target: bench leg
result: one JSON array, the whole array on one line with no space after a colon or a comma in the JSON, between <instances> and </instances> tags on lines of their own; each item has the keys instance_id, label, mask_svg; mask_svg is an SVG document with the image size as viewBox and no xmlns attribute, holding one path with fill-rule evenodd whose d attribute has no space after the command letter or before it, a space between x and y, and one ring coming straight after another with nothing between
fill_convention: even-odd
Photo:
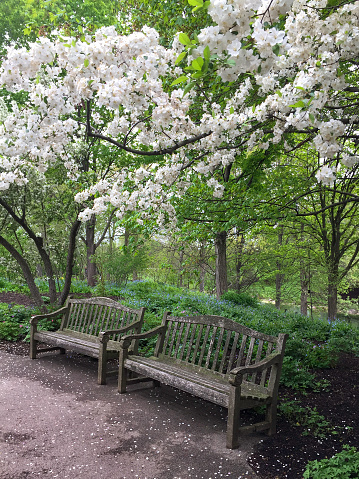
<instances>
[{"instance_id":1,"label":"bench leg","mask_svg":"<svg viewBox=\"0 0 359 479\"><path fill-rule=\"evenodd\" d=\"M107 343L101 343L100 350L99 349L98 368L98 385L102 385L106 384L107 362Z\"/></svg>"},{"instance_id":2,"label":"bench leg","mask_svg":"<svg viewBox=\"0 0 359 479\"><path fill-rule=\"evenodd\" d=\"M30 339L30 351L29 356L30 354L30 359L36 359L37 351L37 347L38 341L36 341L32 336Z\"/></svg>"},{"instance_id":3,"label":"bench leg","mask_svg":"<svg viewBox=\"0 0 359 479\"><path fill-rule=\"evenodd\" d=\"M119 355L119 363L118 384L118 392L121 394L126 392L127 382L127 376L128 372L125 368L124 366L124 362L128 355L128 351L123 349L121 349Z\"/></svg>"},{"instance_id":4,"label":"bench leg","mask_svg":"<svg viewBox=\"0 0 359 479\"><path fill-rule=\"evenodd\" d=\"M273 399L273 402L267 406L266 411L266 419L270 424L270 426L267 432L267 435L273 435L276 433L276 429L277 409L277 401Z\"/></svg>"},{"instance_id":5,"label":"bench leg","mask_svg":"<svg viewBox=\"0 0 359 479\"><path fill-rule=\"evenodd\" d=\"M239 447L239 432L240 410L240 400L241 392L240 388L231 385L230 388L228 409L227 432L226 447L230 449L235 449Z\"/></svg>"}]
</instances>

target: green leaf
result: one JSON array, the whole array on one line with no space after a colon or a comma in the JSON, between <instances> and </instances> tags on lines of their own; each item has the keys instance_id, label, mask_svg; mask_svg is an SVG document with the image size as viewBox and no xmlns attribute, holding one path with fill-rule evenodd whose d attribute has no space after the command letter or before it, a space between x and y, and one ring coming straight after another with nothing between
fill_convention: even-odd
<instances>
[{"instance_id":1,"label":"green leaf","mask_svg":"<svg viewBox=\"0 0 359 479\"><path fill-rule=\"evenodd\" d=\"M208 0L204 2L203 7L203 8L207 9L208 8L210 4L210 0Z\"/></svg>"},{"instance_id":2,"label":"green leaf","mask_svg":"<svg viewBox=\"0 0 359 479\"><path fill-rule=\"evenodd\" d=\"M210 55L210 50L208 46L206 46L203 53L204 57L207 61L210 61L211 56Z\"/></svg>"},{"instance_id":3,"label":"green leaf","mask_svg":"<svg viewBox=\"0 0 359 479\"><path fill-rule=\"evenodd\" d=\"M185 57L187 53L188 52L182 52L177 58L175 62L176 65L180 63Z\"/></svg>"},{"instance_id":4,"label":"green leaf","mask_svg":"<svg viewBox=\"0 0 359 479\"><path fill-rule=\"evenodd\" d=\"M186 45L191 45L191 42L188 36L184 33L180 33L179 36L179 40L181 44Z\"/></svg>"},{"instance_id":5,"label":"green leaf","mask_svg":"<svg viewBox=\"0 0 359 479\"><path fill-rule=\"evenodd\" d=\"M193 78L197 79L202 77L203 76L202 72L197 72L192 74L192 78Z\"/></svg>"},{"instance_id":6,"label":"green leaf","mask_svg":"<svg viewBox=\"0 0 359 479\"><path fill-rule=\"evenodd\" d=\"M89 64L89 59L86 58L84 61L84 65L86 68Z\"/></svg>"},{"instance_id":7,"label":"green leaf","mask_svg":"<svg viewBox=\"0 0 359 479\"><path fill-rule=\"evenodd\" d=\"M281 45L277 44L273 46L272 49L273 53L278 56L280 50L280 46Z\"/></svg>"},{"instance_id":8,"label":"green leaf","mask_svg":"<svg viewBox=\"0 0 359 479\"><path fill-rule=\"evenodd\" d=\"M74 48L76 46L76 42L74 39L71 44Z\"/></svg>"},{"instance_id":9,"label":"green leaf","mask_svg":"<svg viewBox=\"0 0 359 479\"><path fill-rule=\"evenodd\" d=\"M182 83L188 80L188 77L186 76L182 76L178 78L171 83L171 86L178 85L176 84Z\"/></svg>"},{"instance_id":10,"label":"green leaf","mask_svg":"<svg viewBox=\"0 0 359 479\"><path fill-rule=\"evenodd\" d=\"M296 108L304 108L308 105L302 100L300 100L295 103L296 104L289 105L289 107Z\"/></svg>"},{"instance_id":11,"label":"green leaf","mask_svg":"<svg viewBox=\"0 0 359 479\"><path fill-rule=\"evenodd\" d=\"M232 105L230 108L230 114L233 114L234 113L234 109Z\"/></svg>"},{"instance_id":12,"label":"green leaf","mask_svg":"<svg viewBox=\"0 0 359 479\"><path fill-rule=\"evenodd\" d=\"M198 58L193 60L191 64L193 68L194 69L200 71L201 71L203 66L204 62L203 58L199 57Z\"/></svg>"},{"instance_id":13,"label":"green leaf","mask_svg":"<svg viewBox=\"0 0 359 479\"><path fill-rule=\"evenodd\" d=\"M186 85L186 86L183 91L183 96L190 91L195 84L196 83L192 81L190 82Z\"/></svg>"},{"instance_id":14,"label":"green leaf","mask_svg":"<svg viewBox=\"0 0 359 479\"><path fill-rule=\"evenodd\" d=\"M312 123L314 123L315 119L315 117L313 113L309 113L309 118Z\"/></svg>"},{"instance_id":15,"label":"green leaf","mask_svg":"<svg viewBox=\"0 0 359 479\"><path fill-rule=\"evenodd\" d=\"M196 6L203 6L203 1L199 0L188 0L189 5Z\"/></svg>"}]
</instances>

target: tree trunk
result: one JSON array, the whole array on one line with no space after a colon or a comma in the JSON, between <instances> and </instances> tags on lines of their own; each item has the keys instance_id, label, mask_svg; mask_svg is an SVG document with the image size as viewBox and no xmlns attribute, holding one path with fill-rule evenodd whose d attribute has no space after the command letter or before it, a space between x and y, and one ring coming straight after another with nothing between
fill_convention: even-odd
<instances>
[{"instance_id":1,"label":"tree trunk","mask_svg":"<svg viewBox=\"0 0 359 479\"><path fill-rule=\"evenodd\" d=\"M203 243L201 243L199 253L199 288L200 292L204 292L205 280L205 272L206 274L205 267L205 247Z\"/></svg>"},{"instance_id":2,"label":"tree trunk","mask_svg":"<svg viewBox=\"0 0 359 479\"><path fill-rule=\"evenodd\" d=\"M216 267L216 274L215 272L216 280L216 296L219 300L224 292L228 291L227 268L227 259L226 244L227 234L226 230L216 234L215 241Z\"/></svg>"},{"instance_id":3,"label":"tree trunk","mask_svg":"<svg viewBox=\"0 0 359 479\"><path fill-rule=\"evenodd\" d=\"M183 286L183 281L184 269L183 264L184 252L182 248L180 251L179 265L180 267L179 281L179 285L178 285L181 289Z\"/></svg>"},{"instance_id":4,"label":"tree trunk","mask_svg":"<svg viewBox=\"0 0 359 479\"><path fill-rule=\"evenodd\" d=\"M304 266L302 264L300 272L301 294L301 299L300 310L301 314L307 316L308 312L308 296L309 276Z\"/></svg>"},{"instance_id":5,"label":"tree trunk","mask_svg":"<svg viewBox=\"0 0 359 479\"><path fill-rule=\"evenodd\" d=\"M275 282L276 289L275 302L275 306L278 310L280 309L281 301L281 289L284 277L284 276L281 272L283 267L282 262L279 255L279 257L276 262L276 266L277 270ZM279 248L282 244L283 240L283 226L281 226L278 235L278 244Z\"/></svg>"},{"instance_id":6,"label":"tree trunk","mask_svg":"<svg viewBox=\"0 0 359 479\"><path fill-rule=\"evenodd\" d=\"M38 307L40 307L43 312L46 312L47 310L45 306L39 290L35 283L34 277L28 264L24 258L4 237L0 236L0 243L13 257L18 263L23 273L25 279L29 288L31 296L35 302Z\"/></svg>"},{"instance_id":7,"label":"tree trunk","mask_svg":"<svg viewBox=\"0 0 359 479\"><path fill-rule=\"evenodd\" d=\"M73 269L74 258L76 245L76 238L81 225L81 221L77 220L73 223L73 225L70 232L67 259L66 271L65 278L64 287L59 299L59 304L62 306L65 302L69 294L71 285Z\"/></svg>"},{"instance_id":8,"label":"tree trunk","mask_svg":"<svg viewBox=\"0 0 359 479\"><path fill-rule=\"evenodd\" d=\"M328 279L328 320L333 322L336 318L337 312L337 275L334 273L330 273Z\"/></svg>"},{"instance_id":9,"label":"tree trunk","mask_svg":"<svg viewBox=\"0 0 359 479\"><path fill-rule=\"evenodd\" d=\"M235 260L236 276L235 281L234 288L236 291L240 291L241 287L241 276L243 264L243 252L245 241L245 239L243 233L238 233L237 236L238 239L236 245L236 256Z\"/></svg>"},{"instance_id":10,"label":"tree trunk","mask_svg":"<svg viewBox=\"0 0 359 479\"><path fill-rule=\"evenodd\" d=\"M303 256L302 252L300 262L300 276L301 292L301 296L300 311L302 315L307 316L308 312L308 290L309 286L310 274L308 273L307 266L305 262ZM304 246L304 225L302 222L301 227L301 245L302 243L301 249L303 253L305 251Z\"/></svg>"},{"instance_id":11,"label":"tree trunk","mask_svg":"<svg viewBox=\"0 0 359 479\"><path fill-rule=\"evenodd\" d=\"M87 282L88 286L96 286L96 264L93 257L96 251L95 238L95 231L96 219L95 215L92 215L90 220L86 222L86 238L87 260Z\"/></svg>"}]
</instances>

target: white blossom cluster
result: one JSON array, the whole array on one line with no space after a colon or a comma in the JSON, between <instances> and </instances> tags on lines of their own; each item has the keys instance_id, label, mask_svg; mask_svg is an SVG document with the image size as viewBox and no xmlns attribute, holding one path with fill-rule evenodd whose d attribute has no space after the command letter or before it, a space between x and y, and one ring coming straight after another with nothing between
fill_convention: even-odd
<instances>
[{"instance_id":1,"label":"white blossom cluster","mask_svg":"<svg viewBox=\"0 0 359 479\"><path fill-rule=\"evenodd\" d=\"M310 130L313 134L312 144L324 162L317 175L317 180L330 185L335 179L335 173L330 167L330 159L341 153L341 139L346 133L349 121L344 121L345 111L341 111L341 92L346 88L346 76L341 73L341 62L359 58L359 2L350 3L321 16L327 0L211 0L209 11L215 25L203 29L198 35L199 43L188 59L189 63L203 54L206 47L217 57L218 73L224 83L242 79L224 106L215 103L211 94L204 95L192 90L184 95L182 87L168 87L181 71L175 64L178 53L184 50L177 36L171 49L162 48L156 31L148 27L126 36L119 35L113 27L104 27L84 40L58 35L56 40L41 38L27 49L10 47L0 69L0 85L13 92L24 91L28 93L28 107L13 105L12 112L0 121L0 189L6 189L13 181L26 182L26 168L35 167L42 173L54 162L61 159L72 178L77 178L78 166L70 156L72 145L90 133L103 137L128 153L128 168L120 170L113 169L111 177L76 195L76 201L87 206L81 216L83 220L105 211L109 204L117 208L118 217L136 209L142 211L141 221L156 212L159 223L175 220L175 213L170 201L172 195L182 195L191 185L191 175L202 176L215 197L220 198L226 187L215 178L216 169L230 165L236 158L236 143L246 144L249 151L256 149L266 150L271 142L277 144L290 132ZM164 160L160 163L135 166L135 155L147 155L155 150ZM348 168L357 162L355 154L342 154L343 164ZM255 106L248 106L248 99L256 86L260 95ZM264 124L271 120L272 138L264 140ZM328 106L332 108L324 118L323 111Z\"/></svg>"}]
</instances>

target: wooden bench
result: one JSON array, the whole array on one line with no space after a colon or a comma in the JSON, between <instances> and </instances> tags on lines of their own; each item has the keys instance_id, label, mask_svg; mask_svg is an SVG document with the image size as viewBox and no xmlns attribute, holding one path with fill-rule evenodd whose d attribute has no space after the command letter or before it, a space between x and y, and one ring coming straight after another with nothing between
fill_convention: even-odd
<instances>
[{"instance_id":1,"label":"wooden bench","mask_svg":"<svg viewBox=\"0 0 359 479\"><path fill-rule=\"evenodd\" d=\"M165 312L161 326L144 333L124 336L120 342L118 389L120 393L126 392L126 384L152 380L156 383L164 383L224 407L228 408L227 439L226 447L233 449L239 447L239 433L257 430L267 430L269 435L274 434L276 430L276 413L279 382L287 334L281 334L277 337L255 331L226 318L217 316L174 317ZM148 339L154 335L158 336L153 356L148 358L129 353L129 347L134 340ZM265 421L240 428L240 410L264 405L266 409Z\"/></svg>"},{"instance_id":2,"label":"wooden bench","mask_svg":"<svg viewBox=\"0 0 359 479\"><path fill-rule=\"evenodd\" d=\"M109 298L97 297L88 299L69 299L65 307L51 313L33 316L30 320L30 358L35 359L38 353L48 351L59 350L64 354L66 349L72 350L87 356L98 358L98 384L106 384L106 376L117 374L118 370L107 372L107 360L118 357L120 347L119 342L124 333L141 331L145 308L137 310L129 308ZM60 328L56 332L41 330L37 330L38 320L56 318L62 316ZM133 340L132 345L133 352L137 352L137 340ZM39 348L37 343L43 343L54 346Z\"/></svg>"}]
</instances>

